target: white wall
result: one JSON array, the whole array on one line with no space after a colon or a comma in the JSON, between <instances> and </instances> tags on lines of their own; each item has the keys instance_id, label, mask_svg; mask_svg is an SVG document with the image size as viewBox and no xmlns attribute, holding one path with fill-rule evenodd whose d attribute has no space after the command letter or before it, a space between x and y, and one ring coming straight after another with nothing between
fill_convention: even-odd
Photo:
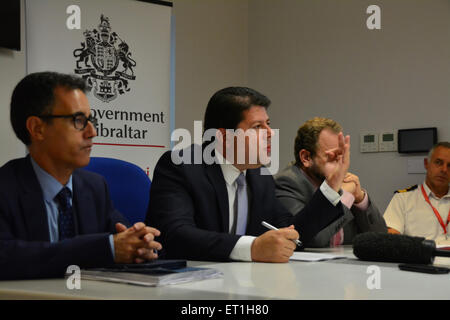
<instances>
[{"instance_id":1,"label":"white wall","mask_svg":"<svg viewBox=\"0 0 450 320\"><path fill-rule=\"evenodd\" d=\"M362 182L380 208L384 210L394 190L419 182L423 179L423 175L406 174L406 157L395 153L359 154L359 132L369 129L377 130L437 126L440 140L450 140L450 0L444 0L238 0L173 0L176 23L176 88L175 99L176 117L175 127L192 128L194 120L201 120L209 98L218 89L231 85L250 86L268 95L273 102L269 112L274 128L281 128L280 155L281 167L293 159L293 141L298 125L316 115L331 117L342 124L346 132L352 136L352 161L351 170L360 176ZM23 148L13 134L9 122L9 100L13 87L25 74L25 60L24 49L18 53L0 49L0 147L0 165L12 158L23 155ZM382 10L382 30L370 32L365 26L367 15L365 11L369 4L379 4Z\"/></svg>"},{"instance_id":2,"label":"white wall","mask_svg":"<svg viewBox=\"0 0 450 320\"><path fill-rule=\"evenodd\" d=\"M203 115L210 97L218 90L225 87L234 85L239 86L248 86L248 0L173 0L173 6L176 24L176 55L175 100L176 128L185 128L193 132L193 120L203 120Z\"/></svg>"},{"instance_id":3,"label":"white wall","mask_svg":"<svg viewBox=\"0 0 450 320\"><path fill-rule=\"evenodd\" d=\"M395 153L359 153L359 133L364 130L398 129L437 126L439 140L450 140L450 0L379 0L375 1L355 0L338 1L334 0L249 0L249 85L269 96L273 103L270 112L273 128L280 128L280 156L281 168L294 158L293 144L296 131L303 122L315 116L323 116L337 120L352 137L351 170L357 174L379 208L384 211L394 190L421 182L425 176L421 174L406 174L406 157ZM382 30L371 31L366 28L366 8L371 4L378 4L381 8Z\"/></svg>"}]
</instances>

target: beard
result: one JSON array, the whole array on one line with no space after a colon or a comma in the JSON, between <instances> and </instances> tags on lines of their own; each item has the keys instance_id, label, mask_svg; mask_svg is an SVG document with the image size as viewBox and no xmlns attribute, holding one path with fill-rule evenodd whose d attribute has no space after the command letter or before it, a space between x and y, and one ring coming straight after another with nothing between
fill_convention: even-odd
<instances>
[{"instance_id":1,"label":"beard","mask_svg":"<svg viewBox=\"0 0 450 320\"><path fill-rule=\"evenodd\" d=\"M319 182L323 182L326 178L323 172L319 167L313 160L313 164L308 170L308 171L311 176L312 177Z\"/></svg>"}]
</instances>

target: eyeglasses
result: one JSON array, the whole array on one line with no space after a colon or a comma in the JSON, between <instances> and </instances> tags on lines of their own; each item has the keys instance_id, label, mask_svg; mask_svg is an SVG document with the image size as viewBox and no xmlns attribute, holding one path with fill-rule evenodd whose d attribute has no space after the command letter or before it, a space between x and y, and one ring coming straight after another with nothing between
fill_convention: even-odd
<instances>
[{"instance_id":1,"label":"eyeglasses","mask_svg":"<svg viewBox=\"0 0 450 320\"><path fill-rule=\"evenodd\" d=\"M74 126L76 129L81 131L85 129L89 121L93 124L94 127L96 127L98 123L97 119L90 115L88 118L84 113L80 112L76 113L71 115L43 115L39 116L40 118L45 119L60 118L64 118L71 119L73 122Z\"/></svg>"}]
</instances>

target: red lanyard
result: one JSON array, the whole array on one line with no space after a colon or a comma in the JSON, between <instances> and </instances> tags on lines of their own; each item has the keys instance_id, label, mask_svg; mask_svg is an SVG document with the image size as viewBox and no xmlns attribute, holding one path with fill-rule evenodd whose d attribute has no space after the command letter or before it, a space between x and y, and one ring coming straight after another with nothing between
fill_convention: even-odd
<instances>
[{"instance_id":1,"label":"red lanyard","mask_svg":"<svg viewBox=\"0 0 450 320\"><path fill-rule=\"evenodd\" d=\"M438 211L431 203L428 196L425 191L423 185L421 185L421 190L426 202L430 205L438 220L444 231L444 234L448 234L447 233L446 225L447 227L449 223L450 210L449 209L449 213L447 217L447 221L445 225L441 217L441 216Z\"/></svg>"}]
</instances>

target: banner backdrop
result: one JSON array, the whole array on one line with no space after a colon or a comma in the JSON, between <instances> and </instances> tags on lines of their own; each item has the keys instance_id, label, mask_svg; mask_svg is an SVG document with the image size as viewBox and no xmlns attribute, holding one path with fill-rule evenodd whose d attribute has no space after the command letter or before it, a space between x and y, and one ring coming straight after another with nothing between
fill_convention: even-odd
<instances>
[{"instance_id":1,"label":"banner backdrop","mask_svg":"<svg viewBox=\"0 0 450 320\"><path fill-rule=\"evenodd\" d=\"M85 78L90 88L88 95L92 114L98 119L97 134L91 156L111 157L135 163L148 173L151 179L154 167L161 154L170 148L170 66L171 6L128 0L29 0L25 2L26 8L27 72L54 71L75 74Z\"/></svg>"}]
</instances>

